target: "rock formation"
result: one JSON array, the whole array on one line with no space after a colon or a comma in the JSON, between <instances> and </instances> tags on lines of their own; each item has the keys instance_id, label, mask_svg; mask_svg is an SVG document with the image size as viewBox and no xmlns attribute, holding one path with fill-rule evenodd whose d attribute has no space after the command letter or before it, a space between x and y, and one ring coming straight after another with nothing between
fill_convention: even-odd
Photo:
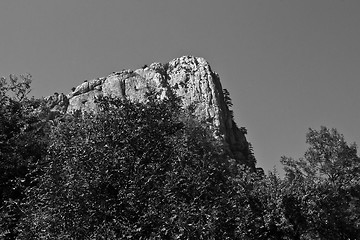
<instances>
[{"instance_id":1,"label":"rock formation","mask_svg":"<svg viewBox=\"0 0 360 240\"><path fill-rule=\"evenodd\" d=\"M255 169L255 160L250 156L249 145L245 137L245 133L238 128L233 120L232 115L224 99L223 89L218 74L211 70L209 63L204 58L189 56L185 56L175 59L165 64L155 63L136 70L124 70L120 72L115 72L106 77L86 81L72 90L72 92L66 95L62 94L56 94L46 98L47 104L53 112L65 113L71 113L78 110L83 111L96 111L97 107L95 101L96 97L101 96L110 96L126 98L135 101L141 101L145 100L145 94L149 88L155 89L159 92L161 97L165 97L171 87L176 94L182 97L184 107L192 105L196 115L200 121L205 121L211 124L214 130L214 134L223 142L225 148L231 157Z\"/></svg>"}]
</instances>

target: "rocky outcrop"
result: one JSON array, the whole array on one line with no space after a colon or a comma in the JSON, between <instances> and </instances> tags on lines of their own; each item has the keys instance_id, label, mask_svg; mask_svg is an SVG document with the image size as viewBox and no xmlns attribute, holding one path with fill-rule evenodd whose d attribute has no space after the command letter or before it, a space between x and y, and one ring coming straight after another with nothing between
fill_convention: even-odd
<instances>
[{"instance_id":1,"label":"rocky outcrop","mask_svg":"<svg viewBox=\"0 0 360 240\"><path fill-rule=\"evenodd\" d=\"M166 96L169 88L173 89L174 93L182 98L184 107L192 106L194 113L200 121L204 121L208 123L212 126L215 135L222 141L230 156L235 159L255 169L255 163L253 159L249 157L249 147L243 131L240 130L233 121L232 115L224 99L223 89L218 74L211 70L209 63L204 58L189 56L185 56L175 59L166 64L156 63L152 63L150 66L135 70L124 70L120 72L115 72L106 77L86 81L72 90L68 95L58 94L47 98L48 105L54 112L71 113L77 111L96 111L97 107L95 101L98 96L109 96L125 98L135 101L144 101L146 93L150 87L157 90L162 98Z\"/></svg>"}]
</instances>

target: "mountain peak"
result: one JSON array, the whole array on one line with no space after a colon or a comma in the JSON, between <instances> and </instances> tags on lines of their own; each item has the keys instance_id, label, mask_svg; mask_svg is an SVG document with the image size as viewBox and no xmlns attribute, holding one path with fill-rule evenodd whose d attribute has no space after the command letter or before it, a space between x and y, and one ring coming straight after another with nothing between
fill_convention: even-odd
<instances>
[{"instance_id":1,"label":"mountain peak","mask_svg":"<svg viewBox=\"0 0 360 240\"><path fill-rule=\"evenodd\" d=\"M164 64L156 62L142 68L134 70L123 70L118 72L114 72L107 76L86 81L74 88L71 92L66 95L62 94L54 95L46 98L48 105L53 112L66 113L71 113L77 111L96 111L98 107L95 102L97 97L104 96L119 97L141 102L146 100L145 96L150 88L155 89L159 94L161 98L166 97L169 87L178 96L182 99L183 107L193 106L194 114L199 120L210 124L215 136L223 142L225 148L231 157L255 169L255 163L254 159L250 157L249 145L246 139L244 131L240 130L235 123L224 96L223 89L221 84L219 75L211 70L209 63L203 57L183 56Z\"/></svg>"}]
</instances>

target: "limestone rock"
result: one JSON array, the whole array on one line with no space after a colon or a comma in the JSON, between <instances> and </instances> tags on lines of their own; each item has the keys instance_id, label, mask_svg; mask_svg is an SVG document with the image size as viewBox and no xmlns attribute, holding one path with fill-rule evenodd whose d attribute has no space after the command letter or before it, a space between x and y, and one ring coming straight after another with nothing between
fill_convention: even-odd
<instances>
[{"instance_id":1,"label":"limestone rock","mask_svg":"<svg viewBox=\"0 0 360 240\"><path fill-rule=\"evenodd\" d=\"M77 87L70 93L66 97L65 95L48 97L48 104L53 110L69 113L77 111L96 111L97 107L95 103L95 99L100 96L109 96L125 98L134 101L145 101L145 94L149 88L155 89L159 92L161 97L165 97L169 88L173 89L176 94L182 97L184 107L192 106L195 114L199 120L209 123L214 131L215 136L221 140L231 157L255 169L255 162L249 158L249 148L248 143L244 134L236 125L225 101L222 87L218 74L212 71L210 65L204 58L189 56L185 56L175 59L166 64L156 63L152 63L150 66L135 70L124 70L120 72L115 72L106 77L86 81Z\"/></svg>"}]
</instances>

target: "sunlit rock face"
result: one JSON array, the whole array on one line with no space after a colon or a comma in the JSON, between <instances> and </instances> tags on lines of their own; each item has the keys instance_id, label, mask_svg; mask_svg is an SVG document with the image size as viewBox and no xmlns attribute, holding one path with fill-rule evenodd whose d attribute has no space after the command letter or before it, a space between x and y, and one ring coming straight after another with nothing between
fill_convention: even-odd
<instances>
[{"instance_id":1,"label":"sunlit rock face","mask_svg":"<svg viewBox=\"0 0 360 240\"><path fill-rule=\"evenodd\" d=\"M174 93L182 98L184 107L188 107L191 105L195 115L199 120L210 124L216 137L223 142L225 148L231 157L255 169L255 164L254 160L249 158L249 147L243 131L238 128L234 122L230 111L224 100L223 90L218 74L211 70L209 63L202 57L184 56L174 59L167 64L155 63L136 70L124 70L120 72L115 72L106 77L99 78L84 82L75 88L66 96L62 94L48 97L48 106L54 111L65 113L72 113L78 110L83 111L97 111L97 106L94 100L100 96L108 96L125 98L134 101L146 101L145 94L151 89L157 90L162 98L166 97L168 93L168 89L172 88Z\"/></svg>"}]
</instances>

